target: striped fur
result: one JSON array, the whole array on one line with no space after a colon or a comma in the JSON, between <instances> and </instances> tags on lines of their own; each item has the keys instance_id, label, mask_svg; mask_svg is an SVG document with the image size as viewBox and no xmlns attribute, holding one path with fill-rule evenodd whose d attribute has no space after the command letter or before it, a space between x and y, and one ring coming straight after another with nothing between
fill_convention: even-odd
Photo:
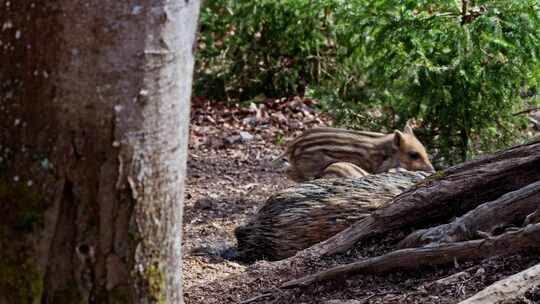
<instances>
[{"instance_id":1,"label":"striped fur","mask_svg":"<svg viewBox=\"0 0 540 304\"><path fill-rule=\"evenodd\" d=\"M290 164L286 171L288 176L295 181L305 181L322 176L325 168L336 162L349 162L372 174L385 172L392 168L402 167L408 170L434 172L433 168L424 147L414 135L412 129L407 125L402 133L396 130L393 134L386 134L326 127L309 129L291 142L282 156L287 158Z\"/></svg>"},{"instance_id":2,"label":"striped fur","mask_svg":"<svg viewBox=\"0 0 540 304\"><path fill-rule=\"evenodd\" d=\"M332 164L325 168L322 174L321 178L362 178L370 174L358 166L352 163L346 162L337 162Z\"/></svg>"}]
</instances>

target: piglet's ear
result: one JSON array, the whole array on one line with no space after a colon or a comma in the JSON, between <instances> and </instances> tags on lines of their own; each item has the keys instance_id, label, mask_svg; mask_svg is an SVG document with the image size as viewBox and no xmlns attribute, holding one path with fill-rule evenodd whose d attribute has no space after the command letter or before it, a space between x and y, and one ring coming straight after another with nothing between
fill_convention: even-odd
<instances>
[{"instance_id":1,"label":"piglet's ear","mask_svg":"<svg viewBox=\"0 0 540 304\"><path fill-rule=\"evenodd\" d=\"M410 125L410 121L407 121L405 126L404 128L404 132L405 134L414 135L412 127Z\"/></svg>"},{"instance_id":2,"label":"piglet's ear","mask_svg":"<svg viewBox=\"0 0 540 304\"><path fill-rule=\"evenodd\" d=\"M399 148L403 143L404 139L404 134L398 130L395 130L394 133L394 138L393 145L395 148Z\"/></svg>"}]
</instances>

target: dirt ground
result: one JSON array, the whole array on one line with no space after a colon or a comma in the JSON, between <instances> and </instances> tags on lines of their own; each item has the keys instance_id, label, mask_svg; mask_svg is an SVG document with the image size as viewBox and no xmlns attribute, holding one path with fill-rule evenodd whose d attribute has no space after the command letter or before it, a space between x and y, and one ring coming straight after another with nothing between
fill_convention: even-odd
<instances>
[{"instance_id":1,"label":"dirt ground","mask_svg":"<svg viewBox=\"0 0 540 304\"><path fill-rule=\"evenodd\" d=\"M270 195L293 184L280 170L273 167L271 162L284 150L283 143L304 129L312 126L329 124L329 120L312 111L310 101L282 100L260 106L240 107L222 104L211 108L205 101L195 102L193 108L184 217L183 259L184 287L187 303L243 303L294 303L360 304L365 303L457 303L496 281L540 262L540 255L536 252L528 252L516 255L486 259L481 261L458 263L447 267L425 268L413 273L395 273L383 276L355 276L344 281L321 284L302 290L280 290L275 287L287 277L293 278L309 268L284 269L281 277L256 278L261 282L236 283L242 280L242 275L254 267L224 259L220 256L233 255L235 246L234 229L251 217ZM364 244L345 255L310 266L309 271L325 268L335 264L355 261L360 257L374 256L388 251L393 243L391 236L381 241ZM539 291L535 290L520 303L540 303ZM456 278L445 282L437 281L457 273ZM265 262L261 262L255 266L264 268Z\"/></svg>"},{"instance_id":2,"label":"dirt ground","mask_svg":"<svg viewBox=\"0 0 540 304\"><path fill-rule=\"evenodd\" d=\"M237 105L215 104L210 107L209 102L195 100L192 111L192 123L190 129L190 144L184 215L184 239L183 243L184 273L184 288L220 279L228 275L243 272L246 266L220 258L212 253L236 246L233 230L256 212L269 195L292 184L279 169L274 167L271 162L283 152L285 141L308 127L326 125L329 119L320 116L309 107L309 102L293 99L269 101L258 106L241 107ZM249 134L243 138L239 135L240 130Z\"/></svg>"},{"instance_id":3,"label":"dirt ground","mask_svg":"<svg viewBox=\"0 0 540 304\"><path fill-rule=\"evenodd\" d=\"M246 144L239 144L232 148L215 149L207 149L200 151L190 151L190 159L188 163L188 175L184 216L184 288L218 279L227 275L243 271L245 266L211 256L212 250L221 250L231 246L235 246L234 229L252 215L265 200L268 195L286 187L291 184L283 175L272 170L269 163L272 157L277 157L279 153L279 148L273 144L267 144L262 139Z\"/></svg>"}]
</instances>

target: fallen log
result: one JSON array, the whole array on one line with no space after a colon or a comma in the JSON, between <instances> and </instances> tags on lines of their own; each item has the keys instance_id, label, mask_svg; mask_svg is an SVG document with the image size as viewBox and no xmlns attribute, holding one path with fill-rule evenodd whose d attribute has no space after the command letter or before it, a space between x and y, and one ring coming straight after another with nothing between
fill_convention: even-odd
<instances>
[{"instance_id":1,"label":"fallen log","mask_svg":"<svg viewBox=\"0 0 540 304\"><path fill-rule=\"evenodd\" d=\"M421 172L399 171L367 176L357 179L323 179L297 184L270 197L247 224L240 226L235 230L238 246L238 259L248 262L260 259L277 260L292 256L297 252L326 239L345 229L356 221L367 216L372 212L385 206L391 199L425 178L428 173Z\"/></svg>"},{"instance_id":2,"label":"fallen log","mask_svg":"<svg viewBox=\"0 0 540 304\"><path fill-rule=\"evenodd\" d=\"M516 274L496 282L469 298L459 303L460 304L494 304L501 303L505 301L514 300L521 298L532 288L536 288L540 287L540 264L536 265Z\"/></svg>"},{"instance_id":3,"label":"fallen log","mask_svg":"<svg viewBox=\"0 0 540 304\"><path fill-rule=\"evenodd\" d=\"M413 270L423 266L431 266L448 264L458 260L468 260L515 253L525 249L536 248L540 248L540 224L533 224L514 232L508 232L496 237L482 240L477 240L417 248L402 249L394 251L384 255L367 259L362 261L339 266L333 268L284 283L281 287L286 288L304 287L314 283L336 279L358 274L379 274L397 271Z\"/></svg>"},{"instance_id":4,"label":"fallen log","mask_svg":"<svg viewBox=\"0 0 540 304\"><path fill-rule=\"evenodd\" d=\"M540 180L540 139L534 142L514 147L495 154L457 165L435 174L415 187L399 195L385 208L376 211L329 239L310 248L310 255L319 256L345 252L357 242L372 237L394 230L413 227L423 227L447 221L455 216L459 216L485 202L493 201L505 193L517 190L529 184Z\"/></svg>"},{"instance_id":5,"label":"fallen log","mask_svg":"<svg viewBox=\"0 0 540 304\"><path fill-rule=\"evenodd\" d=\"M430 244L450 243L480 238L482 238L482 234L494 235L503 231L505 227L513 226L517 226L521 227L526 217L537 210L540 200L540 180L518 190L510 192L491 202L485 203L470 211L461 217L456 219L450 223L426 229L419 230L414 232L401 241L398 246L402 248L408 248L424 246Z\"/></svg>"}]
</instances>

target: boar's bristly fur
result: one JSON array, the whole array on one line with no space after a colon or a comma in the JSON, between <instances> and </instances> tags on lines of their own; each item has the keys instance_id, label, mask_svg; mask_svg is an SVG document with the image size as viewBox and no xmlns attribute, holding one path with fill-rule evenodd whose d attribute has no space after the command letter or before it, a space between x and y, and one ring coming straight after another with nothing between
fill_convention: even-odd
<instances>
[{"instance_id":1,"label":"boar's bristly fur","mask_svg":"<svg viewBox=\"0 0 540 304\"><path fill-rule=\"evenodd\" d=\"M252 261L260 259L277 260L292 256L298 251L324 240L343 230L355 222L367 216L373 211L383 207L393 198L425 178L429 173L401 170L399 171L366 176L358 179L320 179L298 184L271 196L246 225L238 227L235 231L238 244L238 254L240 259L246 261Z\"/></svg>"}]
</instances>

